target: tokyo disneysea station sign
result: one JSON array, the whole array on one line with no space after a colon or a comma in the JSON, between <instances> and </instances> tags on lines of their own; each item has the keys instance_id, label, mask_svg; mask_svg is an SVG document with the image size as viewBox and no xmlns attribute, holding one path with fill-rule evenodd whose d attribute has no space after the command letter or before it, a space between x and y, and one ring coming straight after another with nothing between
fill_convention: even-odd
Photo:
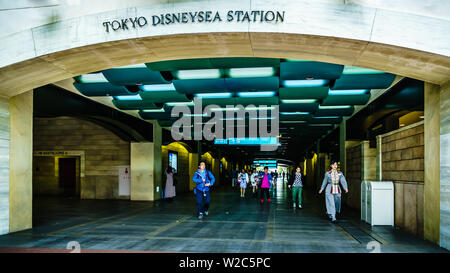
<instances>
[{"instance_id":1,"label":"tokyo disneysea station sign","mask_svg":"<svg viewBox=\"0 0 450 273\"><path fill-rule=\"evenodd\" d=\"M285 16L285 11L276 11L268 10L270 11L258 10L247 11L237 10L229 10L228 12L222 13L218 11L198 11L188 12L168 13L156 15L153 15L149 17L142 16L138 17L112 20L103 22L103 26L106 32L132 29L141 28L150 25L155 27L159 25L185 24L192 23L205 23L228 22L257 23L258 22L280 23L284 22Z\"/></svg>"}]
</instances>

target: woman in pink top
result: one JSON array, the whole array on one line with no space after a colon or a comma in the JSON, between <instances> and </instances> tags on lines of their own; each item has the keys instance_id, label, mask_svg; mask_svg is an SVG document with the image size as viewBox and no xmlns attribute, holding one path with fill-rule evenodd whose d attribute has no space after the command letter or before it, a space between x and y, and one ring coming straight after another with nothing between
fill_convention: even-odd
<instances>
[{"instance_id":1,"label":"woman in pink top","mask_svg":"<svg viewBox=\"0 0 450 273\"><path fill-rule=\"evenodd\" d=\"M272 177L268 172L268 167L265 167L264 170L264 174L260 176L259 180L260 196L261 200L261 204L265 203L264 202L264 194L266 197L268 202L270 203L271 201L269 194L269 191L270 185L272 182Z\"/></svg>"}]
</instances>

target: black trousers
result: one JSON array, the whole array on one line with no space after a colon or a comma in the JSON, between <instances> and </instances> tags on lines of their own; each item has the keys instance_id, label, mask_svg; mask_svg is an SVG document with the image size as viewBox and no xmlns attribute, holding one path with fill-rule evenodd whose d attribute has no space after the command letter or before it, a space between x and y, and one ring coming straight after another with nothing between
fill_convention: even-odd
<instances>
[{"instance_id":1,"label":"black trousers","mask_svg":"<svg viewBox=\"0 0 450 273\"><path fill-rule=\"evenodd\" d=\"M263 201L264 197L265 194L266 198L266 199L270 199L269 190L269 188L260 188L260 197Z\"/></svg>"}]
</instances>

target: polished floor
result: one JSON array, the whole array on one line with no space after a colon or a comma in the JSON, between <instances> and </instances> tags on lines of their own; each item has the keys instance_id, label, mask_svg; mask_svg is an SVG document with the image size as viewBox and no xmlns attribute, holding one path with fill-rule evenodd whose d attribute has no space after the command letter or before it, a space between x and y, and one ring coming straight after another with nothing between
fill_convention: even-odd
<instances>
[{"instance_id":1,"label":"polished floor","mask_svg":"<svg viewBox=\"0 0 450 273\"><path fill-rule=\"evenodd\" d=\"M121 200L81 200L73 198L38 197L34 199L33 229L0 236L0 252L49 252L68 251L74 244L79 245L81 252L136 251L168 252L261 253L360 253L379 252L383 253L400 252L404 253L421 252L447 252L446 250L389 226L371 226L360 221L358 212L344 207L337 224L332 223L326 218L323 197L309 191L304 192L303 209L293 209L289 194L282 182L278 184L276 191L272 193L274 197L271 204L259 204L256 198L252 197L250 188L245 198L240 198L239 188L225 187L216 189L211 195L212 201L209 215L202 220L197 219L194 195L189 193L179 195L172 201L140 202Z\"/></svg>"}]
</instances>

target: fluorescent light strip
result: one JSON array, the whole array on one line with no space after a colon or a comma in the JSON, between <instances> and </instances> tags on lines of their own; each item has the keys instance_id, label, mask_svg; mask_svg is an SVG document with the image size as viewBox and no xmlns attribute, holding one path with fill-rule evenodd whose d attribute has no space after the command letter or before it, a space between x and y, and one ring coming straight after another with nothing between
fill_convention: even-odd
<instances>
[{"instance_id":1,"label":"fluorescent light strip","mask_svg":"<svg viewBox=\"0 0 450 273\"><path fill-rule=\"evenodd\" d=\"M339 116L326 116L322 117L313 117L316 119L337 119L341 117Z\"/></svg>"},{"instance_id":2,"label":"fluorescent light strip","mask_svg":"<svg viewBox=\"0 0 450 273\"><path fill-rule=\"evenodd\" d=\"M307 115L311 113L308 112L280 112L281 115Z\"/></svg>"},{"instance_id":3,"label":"fluorescent light strip","mask_svg":"<svg viewBox=\"0 0 450 273\"><path fill-rule=\"evenodd\" d=\"M309 126L319 127L332 126L332 124L310 124Z\"/></svg>"},{"instance_id":4,"label":"fluorescent light strip","mask_svg":"<svg viewBox=\"0 0 450 273\"><path fill-rule=\"evenodd\" d=\"M201 69L197 70L180 70L175 72L175 76L179 79L209 79L220 78L221 76L221 71L218 69Z\"/></svg>"},{"instance_id":5,"label":"fluorescent light strip","mask_svg":"<svg viewBox=\"0 0 450 273\"><path fill-rule=\"evenodd\" d=\"M239 92L237 95L240 97L271 97L275 96L276 92L272 91L264 91L260 92Z\"/></svg>"},{"instance_id":6,"label":"fluorescent light strip","mask_svg":"<svg viewBox=\"0 0 450 273\"><path fill-rule=\"evenodd\" d=\"M329 90L328 95L360 95L367 94L369 90L367 89L356 89L354 90Z\"/></svg>"},{"instance_id":7,"label":"fluorescent light strip","mask_svg":"<svg viewBox=\"0 0 450 273\"><path fill-rule=\"evenodd\" d=\"M228 98L232 97L232 93L199 93L194 95L195 97L204 98Z\"/></svg>"},{"instance_id":8,"label":"fluorescent light strip","mask_svg":"<svg viewBox=\"0 0 450 273\"><path fill-rule=\"evenodd\" d=\"M315 99L282 99L281 102L284 103L290 103L288 104L293 103L291 104L295 103L306 104L311 103L315 103L318 101Z\"/></svg>"},{"instance_id":9,"label":"fluorescent light strip","mask_svg":"<svg viewBox=\"0 0 450 273\"><path fill-rule=\"evenodd\" d=\"M165 112L164 108L160 108L162 109L147 109L141 110L144 112L154 113L157 112Z\"/></svg>"},{"instance_id":10,"label":"fluorescent light strip","mask_svg":"<svg viewBox=\"0 0 450 273\"><path fill-rule=\"evenodd\" d=\"M325 86L329 84L329 82L328 80L316 79L314 80L287 80L283 81L283 86L286 87L290 88L291 87L320 87Z\"/></svg>"},{"instance_id":11,"label":"fluorescent light strip","mask_svg":"<svg viewBox=\"0 0 450 273\"><path fill-rule=\"evenodd\" d=\"M264 107L261 106L257 107L244 107L244 110L272 110L276 108L273 106L268 107L266 106ZM214 111L236 111L240 110L240 109L236 107L231 107L233 108L212 108L209 110Z\"/></svg>"},{"instance_id":12,"label":"fluorescent light strip","mask_svg":"<svg viewBox=\"0 0 450 273\"><path fill-rule=\"evenodd\" d=\"M176 89L173 84L173 83L169 84L160 84L148 85L144 85L140 86L140 89L143 91L149 92L154 91L176 91Z\"/></svg>"},{"instance_id":13,"label":"fluorescent light strip","mask_svg":"<svg viewBox=\"0 0 450 273\"><path fill-rule=\"evenodd\" d=\"M306 121L281 121L281 123L306 123Z\"/></svg>"},{"instance_id":14,"label":"fluorescent light strip","mask_svg":"<svg viewBox=\"0 0 450 273\"><path fill-rule=\"evenodd\" d=\"M272 67L255 67L253 68L233 68L229 69L229 75L231 78L252 77L269 77L274 75L276 70Z\"/></svg>"},{"instance_id":15,"label":"fluorescent light strip","mask_svg":"<svg viewBox=\"0 0 450 273\"><path fill-rule=\"evenodd\" d=\"M128 100L126 101L133 100L142 100L142 99L139 94L135 95L127 95L119 96L115 96L113 97L117 100Z\"/></svg>"},{"instance_id":16,"label":"fluorescent light strip","mask_svg":"<svg viewBox=\"0 0 450 273\"><path fill-rule=\"evenodd\" d=\"M170 106L193 106L195 105L193 101L189 102L169 102L165 103L165 105Z\"/></svg>"},{"instance_id":17,"label":"fluorescent light strip","mask_svg":"<svg viewBox=\"0 0 450 273\"><path fill-rule=\"evenodd\" d=\"M274 117L267 117L261 118L263 117L258 117L256 118L248 118L251 120L273 120L276 118Z\"/></svg>"},{"instance_id":18,"label":"fluorescent light strip","mask_svg":"<svg viewBox=\"0 0 450 273\"><path fill-rule=\"evenodd\" d=\"M80 83L107 83L108 81L104 76L102 73L89 73L91 74L86 74L78 76L77 79Z\"/></svg>"},{"instance_id":19,"label":"fluorescent light strip","mask_svg":"<svg viewBox=\"0 0 450 273\"><path fill-rule=\"evenodd\" d=\"M323 106L319 105L319 109L349 109L353 106L348 105L342 106Z\"/></svg>"}]
</instances>

